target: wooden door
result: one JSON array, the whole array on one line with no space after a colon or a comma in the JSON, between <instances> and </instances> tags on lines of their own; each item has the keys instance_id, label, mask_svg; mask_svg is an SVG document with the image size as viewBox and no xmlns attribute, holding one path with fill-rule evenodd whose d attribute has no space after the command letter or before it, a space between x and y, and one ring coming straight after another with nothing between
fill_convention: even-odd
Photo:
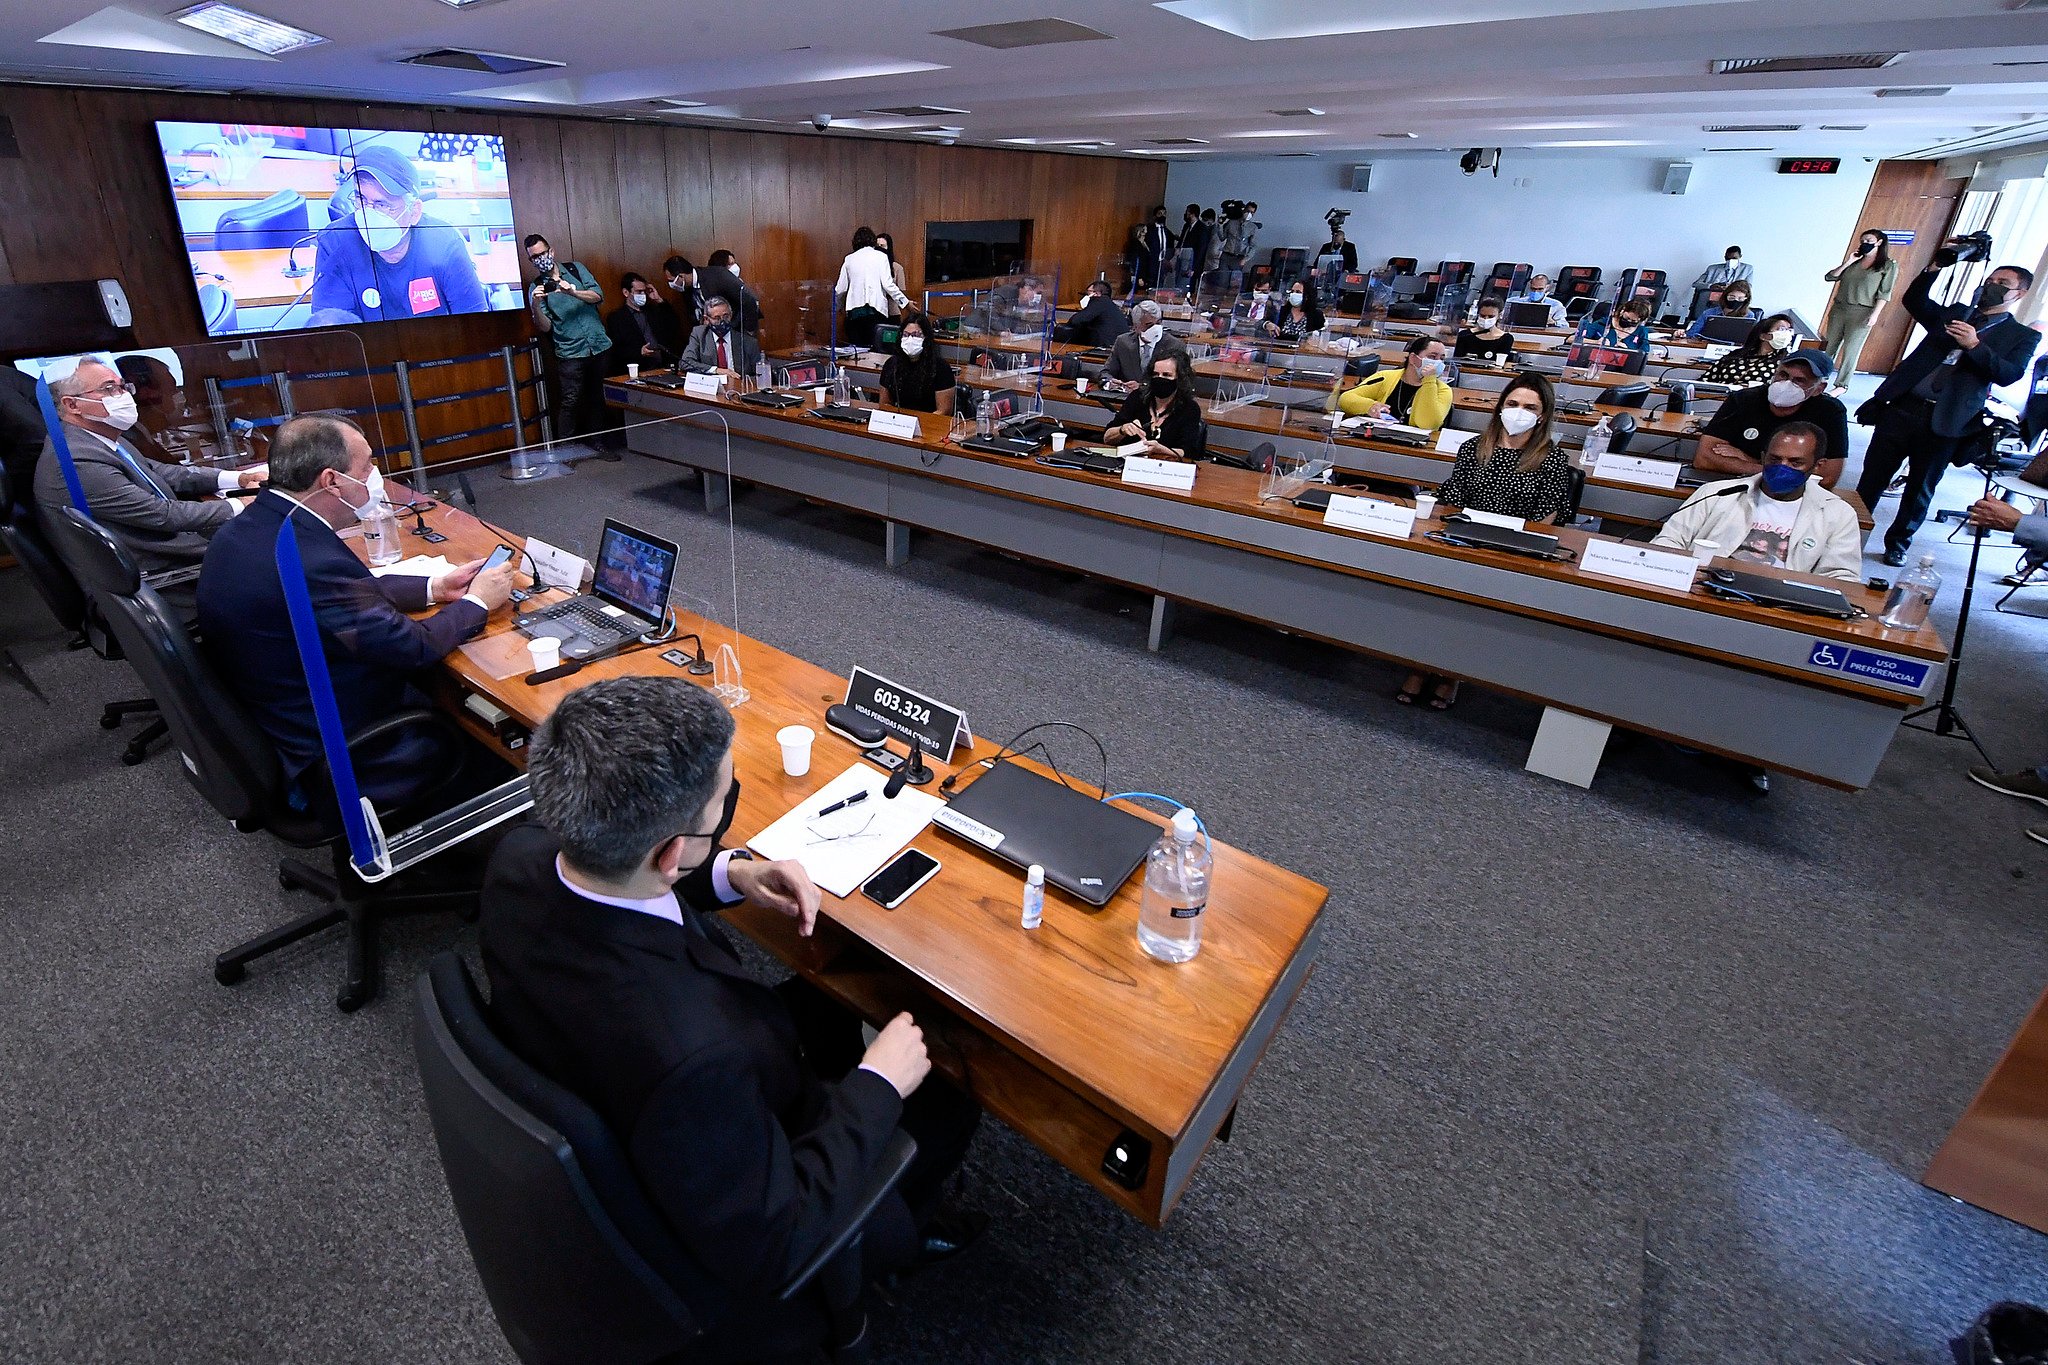
<instances>
[{"instance_id":1,"label":"wooden door","mask_svg":"<svg viewBox=\"0 0 2048 1365\"><path fill-rule=\"evenodd\" d=\"M1884 374L1902 357L1911 321L1897 304L1909 282L1927 266L1934 250L1949 232L1968 184L1968 179L1943 177L1938 161L1887 160L1880 164L1855 227L1842 247L1845 256L1865 230L1913 231L1915 237L1909 245L1894 244L1890 250L1900 266L1893 300L1881 311L1861 353L1858 372Z\"/></svg>"}]
</instances>

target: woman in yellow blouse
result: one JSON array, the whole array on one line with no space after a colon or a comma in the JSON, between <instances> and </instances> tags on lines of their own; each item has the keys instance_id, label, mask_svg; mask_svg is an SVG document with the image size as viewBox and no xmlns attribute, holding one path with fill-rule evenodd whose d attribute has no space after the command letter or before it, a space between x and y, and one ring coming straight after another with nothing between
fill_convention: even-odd
<instances>
[{"instance_id":1,"label":"woman in yellow blouse","mask_svg":"<svg viewBox=\"0 0 2048 1365\"><path fill-rule=\"evenodd\" d=\"M1338 397L1337 408L1348 415L1377 416L1432 432L1442 427L1453 409L1454 393L1442 377L1445 366L1446 345L1437 337L1420 335L1408 344L1405 364L1401 368L1375 373Z\"/></svg>"}]
</instances>

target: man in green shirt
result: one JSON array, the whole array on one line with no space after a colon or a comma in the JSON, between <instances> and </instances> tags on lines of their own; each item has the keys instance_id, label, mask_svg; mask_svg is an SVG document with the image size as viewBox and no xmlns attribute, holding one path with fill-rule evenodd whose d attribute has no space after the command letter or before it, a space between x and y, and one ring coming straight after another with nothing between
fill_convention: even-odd
<instances>
[{"instance_id":1,"label":"man in green shirt","mask_svg":"<svg viewBox=\"0 0 2048 1365\"><path fill-rule=\"evenodd\" d=\"M616 458L617 438L610 433L615 424L603 403L603 383L612 342L598 308L604 295L592 273L579 262L557 260L547 239L536 233L524 238L523 247L538 276L530 294L530 308L537 328L552 338L556 358L557 392L554 432L558 441L585 434Z\"/></svg>"}]
</instances>

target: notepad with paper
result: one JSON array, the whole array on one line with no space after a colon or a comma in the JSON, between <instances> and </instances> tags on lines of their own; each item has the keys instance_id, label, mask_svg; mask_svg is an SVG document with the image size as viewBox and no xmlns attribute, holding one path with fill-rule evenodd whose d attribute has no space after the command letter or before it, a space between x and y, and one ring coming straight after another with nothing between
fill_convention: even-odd
<instances>
[{"instance_id":1,"label":"notepad with paper","mask_svg":"<svg viewBox=\"0 0 2048 1365\"><path fill-rule=\"evenodd\" d=\"M837 896L847 896L921 832L944 803L917 788L906 787L892 800L881 795L889 775L865 763L856 763L750 840L747 847L760 856L771 860L792 859L802 864L818 887ZM868 797L857 805L820 817L819 811L864 791Z\"/></svg>"}]
</instances>

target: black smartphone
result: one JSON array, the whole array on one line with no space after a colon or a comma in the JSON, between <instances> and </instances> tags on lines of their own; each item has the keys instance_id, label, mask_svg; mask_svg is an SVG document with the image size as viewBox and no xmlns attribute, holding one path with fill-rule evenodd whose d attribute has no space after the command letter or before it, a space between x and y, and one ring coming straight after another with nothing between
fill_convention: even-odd
<instances>
[{"instance_id":1,"label":"black smartphone","mask_svg":"<svg viewBox=\"0 0 2048 1365\"><path fill-rule=\"evenodd\" d=\"M906 849L862 886L863 894L886 909L895 909L940 870L940 861L916 849Z\"/></svg>"},{"instance_id":2,"label":"black smartphone","mask_svg":"<svg viewBox=\"0 0 2048 1365\"><path fill-rule=\"evenodd\" d=\"M478 573L488 572L510 561L515 553L512 547L501 544L493 550Z\"/></svg>"}]
</instances>

